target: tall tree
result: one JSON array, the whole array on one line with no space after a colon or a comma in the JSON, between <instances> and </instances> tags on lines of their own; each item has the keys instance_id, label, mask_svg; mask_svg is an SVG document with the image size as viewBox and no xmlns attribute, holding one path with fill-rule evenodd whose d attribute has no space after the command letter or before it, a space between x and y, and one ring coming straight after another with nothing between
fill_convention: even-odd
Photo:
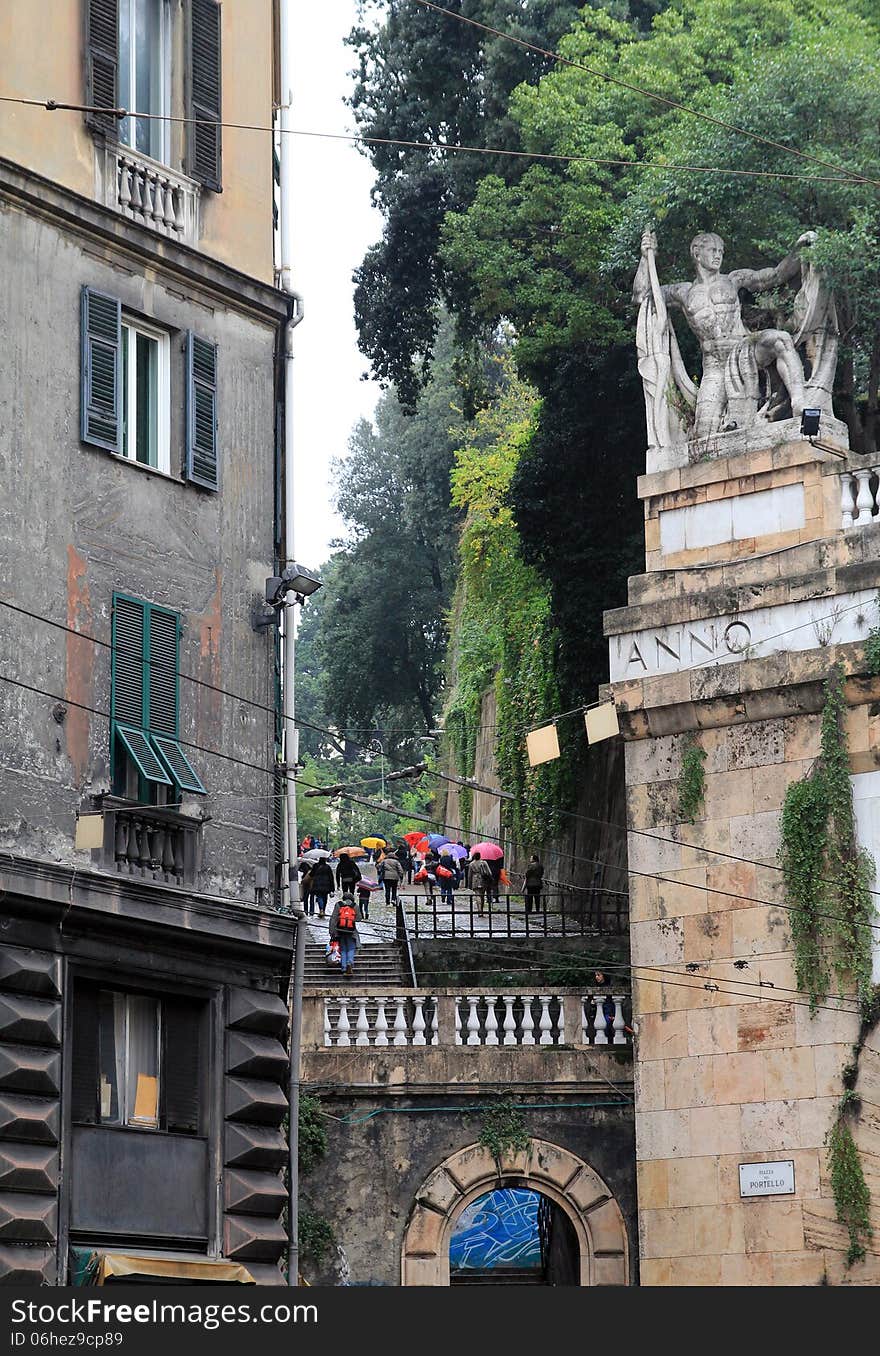
<instances>
[{"instance_id":1,"label":"tall tree","mask_svg":"<svg viewBox=\"0 0 880 1356\"><path fill-rule=\"evenodd\" d=\"M533 81L552 64L547 59L410 0L361 0L360 21L347 39L357 56L356 82L350 102L364 136L508 149L516 147L519 132L507 113L509 93L523 81ZM382 240L369 250L356 275L355 309L361 347L379 380L394 384L405 407L412 408L427 375L437 331L439 303L452 300L448 270L439 254L439 230L446 211L468 207L481 177L490 170L514 178L520 173L519 161L497 156L461 155L375 144L365 148L377 172L374 196L386 219ZM446 8L551 50L577 17L579 6L570 0L448 0ZM633 8L644 15L658 7L662 0L641 0Z\"/></svg>"},{"instance_id":2,"label":"tall tree","mask_svg":"<svg viewBox=\"0 0 880 1356\"><path fill-rule=\"evenodd\" d=\"M453 448L450 428L458 419L458 392L452 373L452 349L447 327L440 340L438 363L413 416L406 415L394 395L386 392L378 402L374 422L361 421L352 434L348 455L336 465L337 505L348 530L331 562L331 585L326 588L315 651L323 671L323 702L330 721L341 730L356 728L356 737L393 728L402 736L429 732L436 720L445 646L445 617L454 585L456 537L459 512L451 506L449 482Z\"/></svg>"}]
</instances>

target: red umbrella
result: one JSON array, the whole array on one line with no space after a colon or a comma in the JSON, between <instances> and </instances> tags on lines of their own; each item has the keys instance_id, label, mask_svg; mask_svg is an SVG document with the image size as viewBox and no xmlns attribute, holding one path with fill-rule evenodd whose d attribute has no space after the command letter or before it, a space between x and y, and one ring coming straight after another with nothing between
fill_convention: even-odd
<instances>
[{"instance_id":1,"label":"red umbrella","mask_svg":"<svg viewBox=\"0 0 880 1356\"><path fill-rule=\"evenodd\" d=\"M471 859L478 852L482 860L497 860L503 857L503 849L496 844L485 842L481 842L471 848Z\"/></svg>"},{"instance_id":2,"label":"red umbrella","mask_svg":"<svg viewBox=\"0 0 880 1356\"><path fill-rule=\"evenodd\" d=\"M410 831L402 836L404 840L412 847L414 846L425 836L423 831Z\"/></svg>"}]
</instances>

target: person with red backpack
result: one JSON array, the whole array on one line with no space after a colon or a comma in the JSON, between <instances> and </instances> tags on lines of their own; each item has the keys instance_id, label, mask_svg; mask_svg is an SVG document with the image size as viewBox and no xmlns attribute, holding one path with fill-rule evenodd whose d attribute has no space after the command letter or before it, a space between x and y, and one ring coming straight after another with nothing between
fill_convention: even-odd
<instances>
[{"instance_id":1,"label":"person with red backpack","mask_svg":"<svg viewBox=\"0 0 880 1356\"><path fill-rule=\"evenodd\" d=\"M339 941L342 975L350 977L353 973L353 964L360 941L356 926L358 913L357 905L354 896L347 891L335 905L329 921L329 935L331 940Z\"/></svg>"}]
</instances>

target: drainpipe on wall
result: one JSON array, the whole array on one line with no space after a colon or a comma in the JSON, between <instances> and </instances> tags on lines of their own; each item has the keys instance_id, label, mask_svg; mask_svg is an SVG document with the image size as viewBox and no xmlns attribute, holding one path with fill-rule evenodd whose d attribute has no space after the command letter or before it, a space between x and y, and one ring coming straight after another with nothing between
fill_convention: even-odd
<instances>
[{"instance_id":1,"label":"drainpipe on wall","mask_svg":"<svg viewBox=\"0 0 880 1356\"><path fill-rule=\"evenodd\" d=\"M295 597L288 590L282 611L283 627L282 694L283 740L286 777L286 801L283 891L286 906L296 919L295 947L289 994L290 1025L289 1098L289 1213L288 1286L296 1287L299 1279L298 1210L299 1173L298 1164L301 1035L304 958L306 935L305 916L299 901L299 878L295 867L298 845L295 775L299 744L295 724ZM294 389L293 358L293 332L304 316L303 300L293 287L293 141L291 130L293 87L292 0L280 0L280 232L280 288L291 297L291 309L285 335L284 356L284 536L282 569L295 561L294 539L293 412Z\"/></svg>"}]
</instances>

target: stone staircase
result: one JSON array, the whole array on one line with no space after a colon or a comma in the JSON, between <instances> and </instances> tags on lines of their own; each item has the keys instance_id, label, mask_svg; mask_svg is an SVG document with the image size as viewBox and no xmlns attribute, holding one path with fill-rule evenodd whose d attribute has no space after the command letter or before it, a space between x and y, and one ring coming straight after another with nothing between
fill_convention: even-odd
<instances>
[{"instance_id":1,"label":"stone staircase","mask_svg":"<svg viewBox=\"0 0 880 1356\"><path fill-rule=\"evenodd\" d=\"M397 942L365 944L359 948L355 962L353 976L344 980L345 989L365 987L380 995L387 988L412 987L412 979L407 966L404 948ZM343 985L339 967L326 965L324 944L307 942L304 966L304 989Z\"/></svg>"},{"instance_id":2,"label":"stone staircase","mask_svg":"<svg viewBox=\"0 0 880 1356\"><path fill-rule=\"evenodd\" d=\"M517 1285L543 1286L547 1284L541 1271L537 1269L517 1269L506 1267L500 1267L487 1270L467 1269L455 1270L450 1273L450 1286Z\"/></svg>"}]
</instances>

